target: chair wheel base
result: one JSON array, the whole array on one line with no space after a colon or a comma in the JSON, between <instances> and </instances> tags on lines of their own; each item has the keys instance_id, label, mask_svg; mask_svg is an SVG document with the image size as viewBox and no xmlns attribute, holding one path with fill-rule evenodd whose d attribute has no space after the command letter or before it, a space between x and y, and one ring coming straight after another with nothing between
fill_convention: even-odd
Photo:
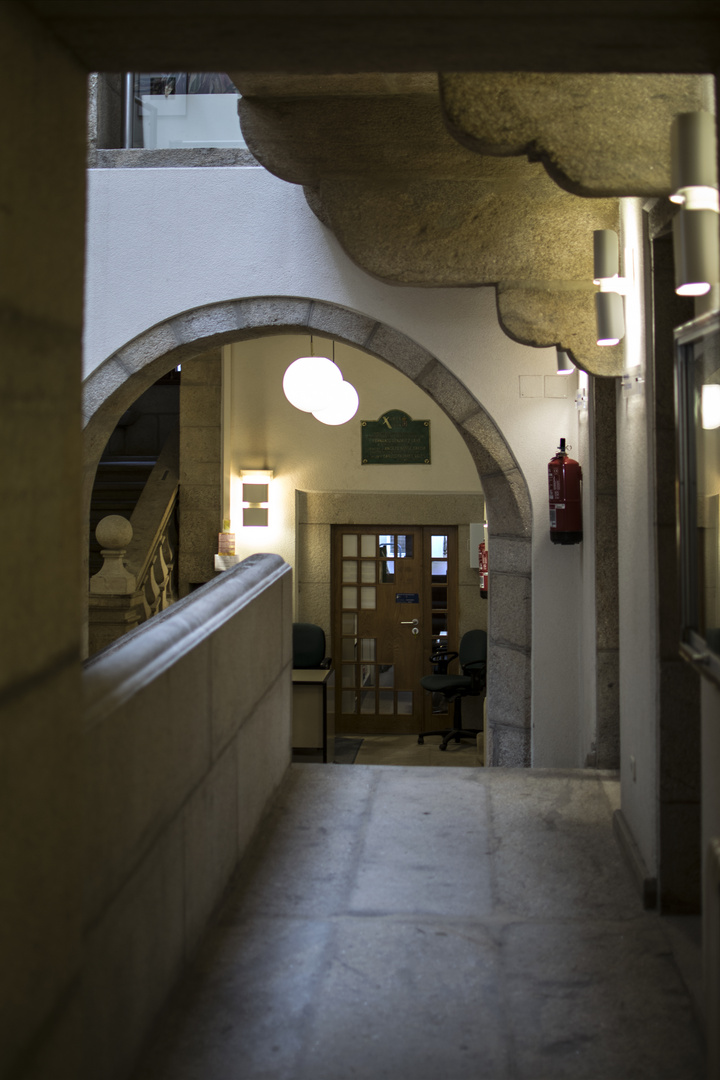
<instances>
[{"instance_id":1,"label":"chair wheel base","mask_svg":"<svg viewBox=\"0 0 720 1080\"><path fill-rule=\"evenodd\" d=\"M419 735L417 741L418 745L424 745L424 739L423 735Z\"/></svg>"}]
</instances>

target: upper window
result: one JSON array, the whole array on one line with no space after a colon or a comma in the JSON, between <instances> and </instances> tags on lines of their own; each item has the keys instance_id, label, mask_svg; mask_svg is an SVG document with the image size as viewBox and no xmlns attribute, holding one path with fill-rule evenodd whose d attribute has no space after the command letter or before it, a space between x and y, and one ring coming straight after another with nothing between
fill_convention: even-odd
<instances>
[{"instance_id":1,"label":"upper window","mask_svg":"<svg viewBox=\"0 0 720 1080\"><path fill-rule=\"evenodd\" d=\"M164 149L245 148L238 119L237 105L240 95L228 76L222 73L134 73L125 76L125 102L124 143L127 148Z\"/></svg>"}]
</instances>

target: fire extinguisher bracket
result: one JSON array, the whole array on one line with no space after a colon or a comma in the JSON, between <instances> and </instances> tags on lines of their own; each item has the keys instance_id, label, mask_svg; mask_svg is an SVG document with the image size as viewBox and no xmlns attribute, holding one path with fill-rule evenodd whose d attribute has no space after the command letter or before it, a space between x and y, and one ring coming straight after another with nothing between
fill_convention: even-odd
<instances>
[{"instance_id":1,"label":"fire extinguisher bracket","mask_svg":"<svg viewBox=\"0 0 720 1080\"><path fill-rule=\"evenodd\" d=\"M570 458L567 453L566 440L561 438L557 453L548 464L548 476L550 536L552 542L561 545L573 545L581 542L583 538L582 525L582 470L578 462Z\"/></svg>"}]
</instances>

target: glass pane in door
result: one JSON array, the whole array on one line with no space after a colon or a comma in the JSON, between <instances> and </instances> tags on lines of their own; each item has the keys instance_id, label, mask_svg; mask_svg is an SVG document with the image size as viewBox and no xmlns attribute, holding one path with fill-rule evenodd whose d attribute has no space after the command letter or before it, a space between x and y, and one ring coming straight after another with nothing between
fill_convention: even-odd
<instances>
[{"instance_id":1,"label":"glass pane in door","mask_svg":"<svg viewBox=\"0 0 720 1080\"><path fill-rule=\"evenodd\" d=\"M356 535L348 534L344 534L342 538L342 554L346 557L357 557L358 551L358 539Z\"/></svg>"}]
</instances>

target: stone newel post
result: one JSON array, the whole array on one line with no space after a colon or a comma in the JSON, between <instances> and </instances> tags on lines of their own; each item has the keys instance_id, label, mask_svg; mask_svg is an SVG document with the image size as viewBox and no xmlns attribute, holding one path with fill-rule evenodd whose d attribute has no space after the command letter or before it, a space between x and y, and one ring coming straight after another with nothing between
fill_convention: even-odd
<instances>
[{"instance_id":1,"label":"stone newel post","mask_svg":"<svg viewBox=\"0 0 720 1080\"><path fill-rule=\"evenodd\" d=\"M133 529L130 521L120 515L110 515L103 518L98 524L96 530L96 537L101 546L101 551L104 561L101 570L90 579L90 595L130 595L136 591L136 578L126 568L123 561L128 546L133 536Z\"/></svg>"}]
</instances>

